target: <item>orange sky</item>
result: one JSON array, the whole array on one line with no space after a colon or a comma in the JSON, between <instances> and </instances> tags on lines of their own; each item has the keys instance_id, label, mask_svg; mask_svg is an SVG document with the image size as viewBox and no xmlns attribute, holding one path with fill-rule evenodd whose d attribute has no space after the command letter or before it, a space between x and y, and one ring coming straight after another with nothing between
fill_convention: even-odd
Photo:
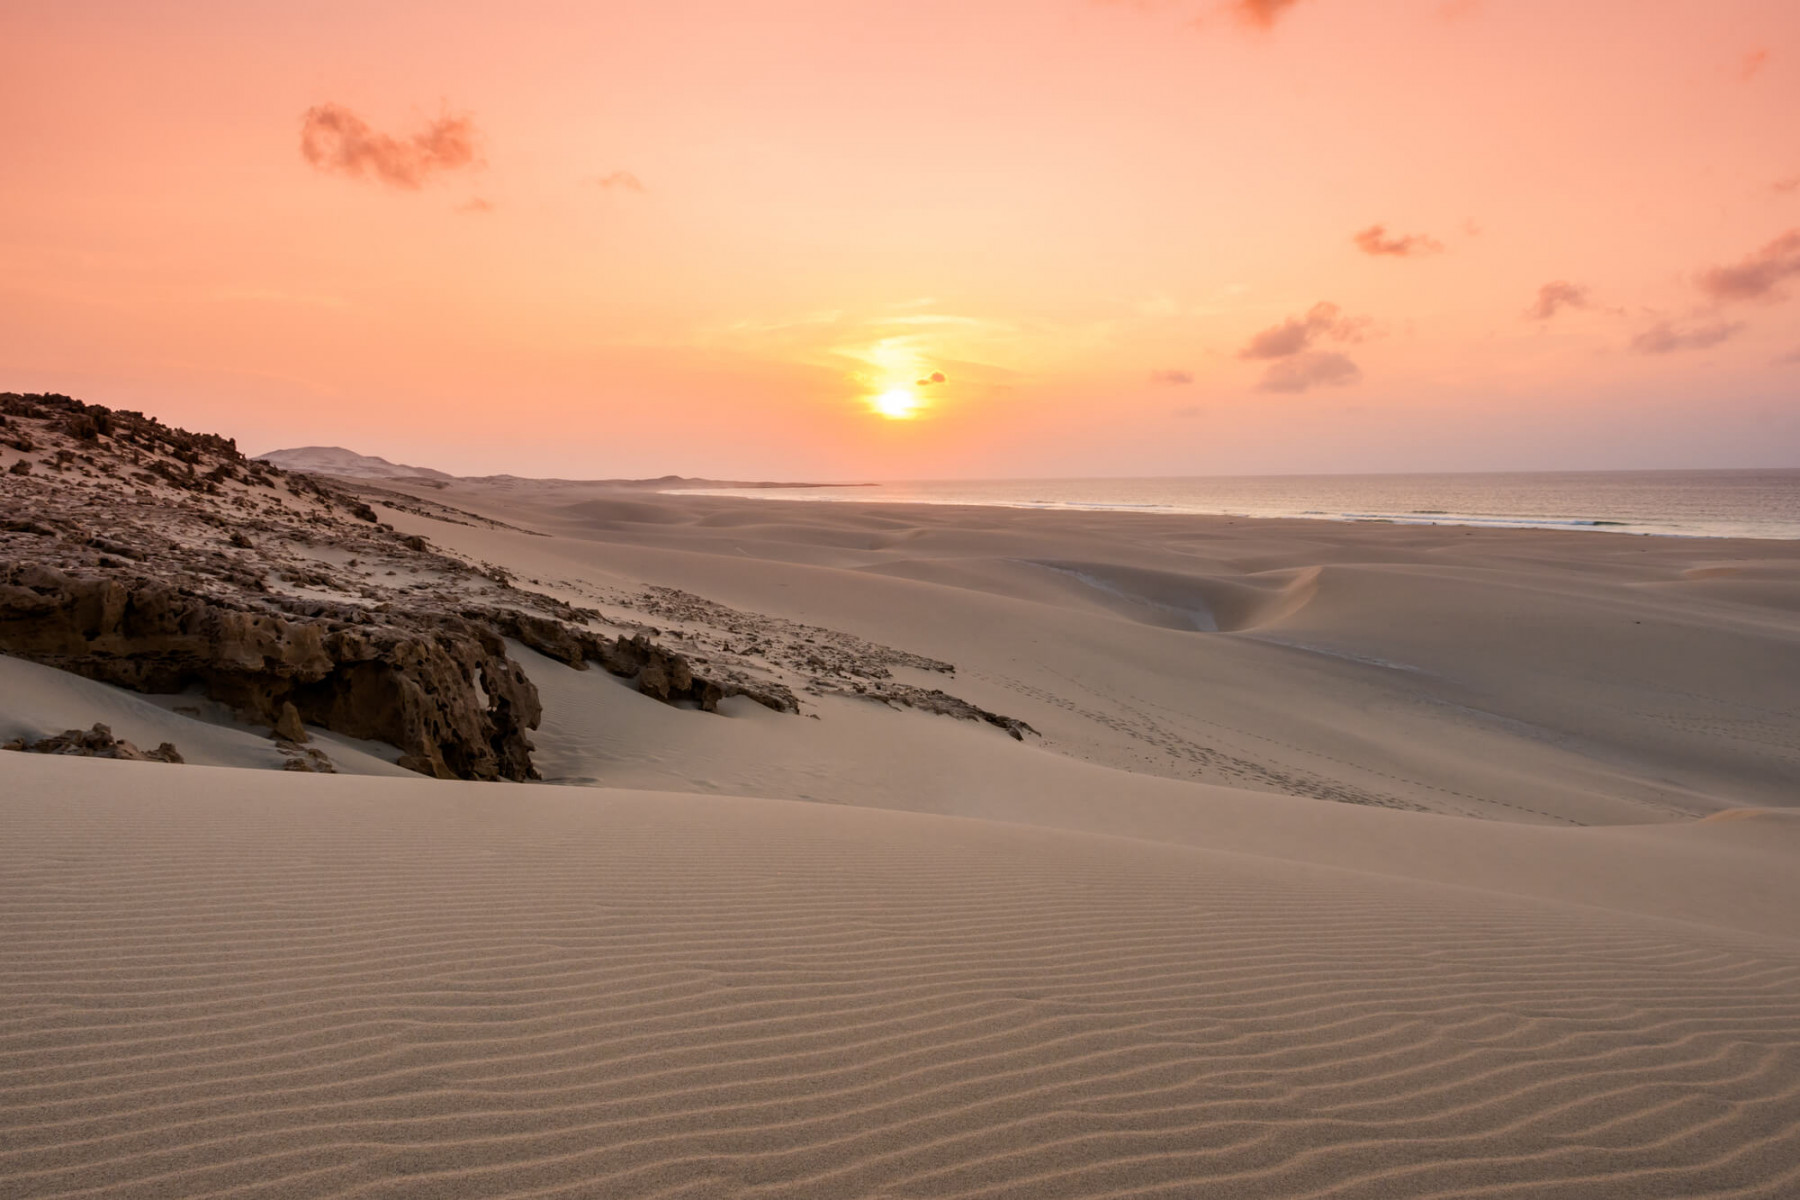
<instances>
[{"instance_id":1,"label":"orange sky","mask_svg":"<svg viewBox=\"0 0 1800 1200\"><path fill-rule=\"evenodd\" d=\"M277 3L273 0L11 0L0 8L4 183L0 188L0 389L58 391L234 435L249 450L322 442L462 472L813 478L1087 475L1800 464L1800 3L1774 0L667 0L656 3Z\"/></svg>"}]
</instances>

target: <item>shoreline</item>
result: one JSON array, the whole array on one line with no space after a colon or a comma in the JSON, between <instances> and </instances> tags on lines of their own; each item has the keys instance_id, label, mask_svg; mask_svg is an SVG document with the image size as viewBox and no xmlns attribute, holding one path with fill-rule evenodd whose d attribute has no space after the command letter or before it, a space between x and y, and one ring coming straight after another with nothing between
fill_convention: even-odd
<instances>
[{"instance_id":1,"label":"shoreline","mask_svg":"<svg viewBox=\"0 0 1800 1200\"><path fill-rule=\"evenodd\" d=\"M656 496L697 497L791 504L893 508L914 505L935 507L1094 515L1111 514L1168 517L1190 517L1256 521L1293 521L1337 525L1380 525L1408 528L1448 528L1498 530L1541 533L1616 534L1625 536L1715 541L1743 540L1764 543L1800 543L1800 535L1729 532L1688 532L1635 528L1630 521L1599 519L1528 520L1469 516L1463 519L1419 514L1415 516L1311 513L1253 513L1240 511L1191 509L1165 505L1058 502L1035 503L1003 500L939 499L911 496L887 499L863 495L830 499L816 495L788 496L762 494L746 489L672 489L655 491ZM808 485L812 489L878 487L882 484Z\"/></svg>"}]
</instances>

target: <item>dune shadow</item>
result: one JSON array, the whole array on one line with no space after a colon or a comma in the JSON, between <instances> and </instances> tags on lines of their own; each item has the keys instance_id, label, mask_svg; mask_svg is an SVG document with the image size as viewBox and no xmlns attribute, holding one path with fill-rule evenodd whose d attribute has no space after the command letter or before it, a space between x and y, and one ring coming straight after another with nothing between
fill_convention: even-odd
<instances>
[{"instance_id":1,"label":"dune shadow","mask_svg":"<svg viewBox=\"0 0 1800 1200\"><path fill-rule=\"evenodd\" d=\"M1080 585L1089 599L1120 615L1148 625L1199 632L1232 632L1262 627L1286 617L1304 607L1317 590L1319 567L1269 572L1257 577L1228 578L1128 567L1114 564L1042 560L1018 560Z\"/></svg>"}]
</instances>

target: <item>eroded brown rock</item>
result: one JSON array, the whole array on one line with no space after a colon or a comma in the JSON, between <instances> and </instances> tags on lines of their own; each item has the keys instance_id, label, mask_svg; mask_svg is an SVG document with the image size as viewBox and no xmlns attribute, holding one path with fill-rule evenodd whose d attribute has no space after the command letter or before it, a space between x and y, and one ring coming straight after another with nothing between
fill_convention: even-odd
<instances>
[{"instance_id":1,"label":"eroded brown rock","mask_svg":"<svg viewBox=\"0 0 1800 1200\"><path fill-rule=\"evenodd\" d=\"M890 682L881 682L831 690L836 694L852 696L905 706L940 715L990 724L1004 731L1015 740L1023 741L1025 733L1042 736L1027 722L990 711L937 689L928 689Z\"/></svg>"},{"instance_id":2,"label":"eroded brown rock","mask_svg":"<svg viewBox=\"0 0 1800 1200\"><path fill-rule=\"evenodd\" d=\"M115 738L108 726L98 722L89 730L72 730L35 741L18 738L0 745L0 750L106 758L133 761L151 761L179 764L185 760L173 744L164 741L151 751L142 751L129 741Z\"/></svg>"},{"instance_id":3,"label":"eroded brown rock","mask_svg":"<svg viewBox=\"0 0 1800 1200\"><path fill-rule=\"evenodd\" d=\"M778 682L754 679L728 670L697 672L691 658L654 642L643 634L608 638L546 616L509 609L469 609L463 615L488 624L542 654L582 670L589 661L598 662L609 674L636 679L639 692L669 704L690 700L706 711L716 711L720 700L741 695L777 712L796 713L799 707L791 691Z\"/></svg>"},{"instance_id":4,"label":"eroded brown rock","mask_svg":"<svg viewBox=\"0 0 1800 1200\"><path fill-rule=\"evenodd\" d=\"M278 739L297 744L306 742L307 736L300 713L292 701L283 701L280 709L273 724L273 733Z\"/></svg>"},{"instance_id":5,"label":"eroded brown rock","mask_svg":"<svg viewBox=\"0 0 1800 1200\"><path fill-rule=\"evenodd\" d=\"M291 707L299 720L352 736L389 742L405 753L404 766L446 779L534 779L527 731L542 717L536 689L505 653L504 643L494 631L446 613L388 614L386 622L365 624L281 615L233 605L222 598L193 595L148 577L68 573L40 564L0 564L0 650L138 691L171 693L193 686L274 727Z\"/></svg>"}]
</instances>

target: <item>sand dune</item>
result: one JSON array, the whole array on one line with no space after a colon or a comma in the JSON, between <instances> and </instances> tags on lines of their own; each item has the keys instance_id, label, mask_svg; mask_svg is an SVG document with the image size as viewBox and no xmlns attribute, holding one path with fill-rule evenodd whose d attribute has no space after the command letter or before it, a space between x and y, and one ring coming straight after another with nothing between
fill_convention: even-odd
<instances>
[{"instance_id":1,"label":"sand dune","mask_svg":"<svg viewBox=\"0 0 1800 1200\"><path fill-rule=\"evenodd\" d=\"M535 756L546 786L402 779L376 748L315 738L354 777L283 774L267 739L181 697L153 701L9 659L0 661L0 732L46 733L103 719L142 744L171 739L202 767L0 755L0 1193L10 1197L1624 1197L1800 1195L1800 546L1601 536L748 501L507 481L456 481L383 518L535 589L684 637L705 605L657 600L670 587L729 606L730 635L690 651L776 671L759 641L855 638L895 650L890 677L1030 722L1033 736L811 687L798 717L728 698L714 715L655 702L602 670L580 672L513 644L545 705Z\"/></svg>"},{"instance_id":2,"label":"sand dune","mask_svg":"<svg viewBox=\"0 0 1800 1200\"><path fill-rule=\"evenodd\" d=\"M450 501L553 536L448 526L396 511L393 520L483 561L504 561L561 596L590 604L635 581L679 587L744 609L838 629L957 664L959 695L1030 722L1061 755L1173 778L1366 804L1515 820L1584 824L1686 819L1730 806L1791 804L1800 793L1800 626L1778 604L1800 599L1800 552L1793 543L1640 538L1620 535L839 503L808 504L698 496L632 496L630 503L660 510L644 523L583 520L572 488L497 492L460 484ZM1693 570L1742 569L1765 592L1754 604L1710 592Z\"/></svg>"},{"instance_id":3,"label":"sand dune","mask_svg":"<svg viewBox=\"0 0 1800 1200\"><path fill-rule=\"evenodd\" d=\"M1241 854L945 818L775 801L34 761L13 769L5 974L14 1003L0 1039L7 1127L0 1171L9 1195L1432 1196L1783 1196L1800 1181L1800 943Z\"/></svg>"}]
</instances>

